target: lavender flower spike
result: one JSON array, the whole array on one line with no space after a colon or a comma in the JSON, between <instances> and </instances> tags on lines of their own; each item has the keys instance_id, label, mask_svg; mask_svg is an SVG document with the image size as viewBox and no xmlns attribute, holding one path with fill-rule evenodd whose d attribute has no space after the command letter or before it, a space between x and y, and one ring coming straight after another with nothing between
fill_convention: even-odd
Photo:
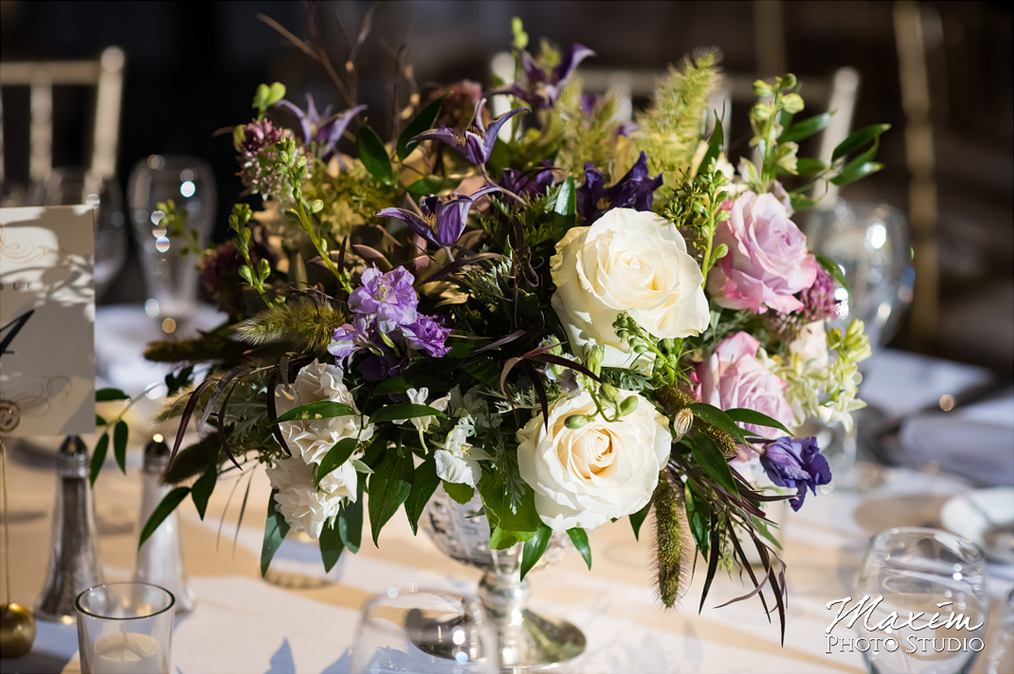
<instances>
[{"instance_id":1,"label":"lavender flower spike","mask_svg":"<svg viewBox=\"0 0 1014 674\"><path fill-rule=\"evenodd\" d=\"M421 216L410 210L398 208L387 208L376 213L376 217L394 217L402 220L427 241L439 248L450 246L457 242L464 231L468 212L473 204L482 196L491 192L502 191L500 187L493 185L488 185L467 196L454 193L449 197L442 198L435 195L428 195L422 198L419 205L422 212Z\"/></svg>"},{"instance_id":2,"label":"lavender flower spike","mask_svg":"<svg viewBox=\"0 0 1014 674\"><path fill-rule=\"evenodd\" d=\"M305 112L289 101L283 99L276 104L289 110L299 119L304 144L316 143L318 148L318 156L325 160L332 155L336 144L355 115L366 109L366 105L359 105L334 115L330 115L331 105L327 106L322 115L317 112L312 95L307 93L307 108Z\"/></svg>"},{"instance_id":3,"label":"lavender flower spike","mask_svg":"<svg viewBox=\"0 0 1014 674\"><path fill-rule=\"evenodd\" d=\"M760 456L760 462L767 475L776 485L797 489L796 497L789 500L793 511L799 511L805 499L807 487L815 494L816 486L827 484L831 481L831 472L827 461L819 452L816 439L812 437L802 438L783 437L771 442Z\"/></svg>"},{"instance_id":4,"label":"lavender flower spike","mask_svg":"<svg viewBox=\"0 0 1014 674\"><path fill-rule=\"evenodd\" d=\"M426 140L441 140L473 164L484 165L489 159L500 128L512 117L520 112L531 112L528 108L518 108L511 110L492 120L488 128L483 127L482 114L486 99L482 98L475 105L473 116L465 131L461 133L451 128L443 126L425 132L414 137L409 141L409 145Z\"/></svg>"}]
</instances>

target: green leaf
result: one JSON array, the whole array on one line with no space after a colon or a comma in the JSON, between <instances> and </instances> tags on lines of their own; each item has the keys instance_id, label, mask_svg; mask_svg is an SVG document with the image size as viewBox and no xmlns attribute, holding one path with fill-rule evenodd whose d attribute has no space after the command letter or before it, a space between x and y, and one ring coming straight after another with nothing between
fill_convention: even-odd
<instances>
[{"instance_id":1,"label":"green leaf","mask_svg":"<svg viewBox=\"0 0 1014 674\"><path fill-rule=\"evenodd\" d=\"M583 528L577 527L566 530L572 542L586 563L590 571L592 564L591 550L587 534Z\"/></svg>"},{"instance_id":2,"label":"green leaf","mask_svg":"<svg viewBox=\"0 0 1014 674\"><path fill-rule=\"evenodd\" d=\"M651 500L640 510L629 515L629 519L635 536L635 540L639 540L639 532L648 513L651 507Z\"/></svg>"},{"instance_id":3,"label":"green leaf","mask_svg":"<svg viewBox=\"0 0 1014 674\"><path fill-rule=\"evenodd\" d=\"M336 517L324 523L319 540L319 546L326 573L330 572L338 560L344 548Z\"/></svg>"},{"instance_id":4,"label":"green leaf","mask_svg":"<svg viewBox=\"0 0 1014 674\"><path fill-rule=\"evenodd\" d=\"M796 175L804 176L808 176L816 174L828 168L827 164L817 159L807 158L797 158L796 169Z\"/></svg>"},{"instance_id":5,"label":"green leaf","mask_svg":"<svg viewBox=\"0 0 1014 674\"><path fill-rule=\"evenodd\" d=\"M108 431L99 438L96 444L91 461L90 468L90 482L93 487L97 478L108 451L109 439Z\"/></svg>"},{"instance_id":6,"label":"green leaf","mask_svg":"<svg viewBox=\"0 0 1014 674\"><path fill-rule=\"evenodd\" d=\"M822 130L828 126L834 113L832 112L827 112L813 116L787 127L778 138L778 143L793 142L797 142L806 139Z\"/></svg>"},{"instance_id":7,"label":"green leaf","mask_svg":"<svg viewBox=\"0 0 1014 674\"><path fill-rule=\"evenodd\" d=\"M189 487L177 487L168 493L162 500L152 513L141 532L138 545L138 550L158 527L175 509L186 497L191 491Z\"/></svg>"},{"instance_id":8,"label":"green leaf","mask_svg":"<svg viewBox=\"0 0 1014 674\"><path fill-rule=\"evenodd\" d=\"M353 502L346 500L341 509L338 516L338 525L341 538L346 548L354 554L359 551L361 543L364 505L362 481L359 481L357 492L357 500Z\"/></svg>"},{"instance_id":9,"label":"green leaf","mask_svg":"<svg viewBox=\"0 0 1014 674\"><path fill-rule=\"evenodd\" d=\"M375 424L393 421L430 416L446 419L446 414L434 408L424 405L408 403L396 403L380 409L371 416L369 422Z\"/></svg>"},{"instance_id":10,"label":"green leaf","mask_svg":"<svg viewBox=\"0 0 1014 674\"><path fill-rule=\"evenodd\" d=\"M405 509L413 534L417 534L418 521L424 508L441 482L436 472L435 460L431 457L425 460L415 471L409 496L405 503Z\"/></svg>"},{"instance_id":11,"label":"green leaf","mask_svg":"<svg viewBox=\"0 0 1014 674\"><path fill-rule=\"evenodd\" d=\"M319 401L297 407L277 417L275 424L290 421L305 421L354 415L354 411L349 405L333 401Z\"/></svg>"},{"instance_id":12,"label":"green leaf","mask_svg":"<svg viewBox=\"0 0 1014 674\"><path fill-rule=\"evenodd\" d=\"M360 128L357 138L357 152L367 171L385 185L394 185L395 181L391 162L383 142L373 129L368 124L364 124Z\"/></svg>"},{"instance_id":13,"label":"green leaf","mask_svg":"<svg viewBox=\"0 0 1014 674\"><path fill-rule=\"evenodd\" d=\"M499 383L500 367L490 358L483 357L474 359L462 364L461 368L479 382L494 389L499 389Z\"/></svg>"},{"instance_id":14,"label":"green leaf","mask_svg":"<svg viewBox=\"0 0 1014 674\"><path fill-rule=\"evenodd\" d=\"M847 292L851 293L849 284L839 264L826 256L819 254L814 255L821 265Z\"/></svg>"},{"instance_id":15,"label":"green leaf","mask_svg":"<svg viewBox=\"0 0 1014 674\"><path fill-rule=\"evenodd\" d=\"M191 492L191 496L200 517L203 521L209 499L216 485L218 474L218 467L214 463L194 484Z\"/></svg>"},{"instance_id":16,"label":"green leaf","mask_svg":"<svg viewBox=\"0 0 1014 674\"><path fill-rule=\"evenodd\" d=\"M368 475L373 474L374 470L362 461L354 458L353 457L350 461L350 462L357 472L363 473Z\"/></svg>"},{"instance_id":17,"label":"green leaf","mask_svg":"<svg viewBox=\"0 0 1014 674\"><path fill-rule=\"evenodd\" d=\"M393 394L404 393L411 388L419 389L425 387L432 392L450 390L451 384L437 378L424 375L399 375L386 380L374 387L371 395L375 397Z\"/></svg>"},{"instance_id":18,"label":"green leaf","mask_svg":"<svg viewBox=\"0 0 1014 674\"><path fill-rule=\"evenodd\" d=\"M314 480L314 486L317 487L322 479L347 461L355 451L359 444L358 438L348 437L340 440L333 446L323 458L317 468Z\"/></svg>"},{"instance_id":19,"label":"green leaf","mask_svg":"<svg viewBox=\"0 0 1014 674\"><path fill-rule=\"evenodd\" d=\"M505 485L503 475L498 475L491 479L480 480L479 487L487 518L494 524L507 531L525 536L525 540L543 525L535 507L533 490L526 484L520 483L524 490L517 502L513 503Z\"/></svg>"},{"instance_id":20,"label":"green leaf","mask_svg":"<svg viewBox=\"0 0 1014 674\"><path fill-rule=\"evenodd\" d=\"M273 489L269 498L261 555L261 576L266 576L271 560L287 534L290 528L283 516L277 509L275 497L279 490Z\"/></svg>"},{"instance_id":21,"label":"green leaf","mask_svg":"<svg viewBox=\"0 0 1014 674\"><path fill-rule=\"evenodd\" d=\"M718 158L723 149L724 143L724 129L717 110L714 110L715 126L708 144L708 148L700 163L699 167L707 167L710 161Z\"/></svg>"},{"instance_id":22,"label":"green leaf","mask_svg":"<svg viewBox=\"0 0 1014 674\"><path fill-rule=\"evenodd\" d=\"M95 391L95 402L104 402L118 400L128 400L131 398L120 389L112 388L106 388Z\"/></svg>"},{"instance_id":23,"label":"green leaf","mask_svg":"<svg viewBox=\"0 0 1014 674\"><path fill-rule=\"evenodd\" d=\"M454 178L447 178L431 175L425 176L415 181L406 188L408 193L418 200L423 197L430 194L436 194L445 190L452 190L457 188L460 184L461 180Z\"/></svg>"},{"instance_id":24,"label":"green leaf","mask_svg":"<svg viewBox=\"0 0 1014 674\"><path fill-rule=\"evenodd\" d=\"M535 535L535 532L518 532L506 530L498 526L491 526L490 541L490 549L495 550L502 550L510 548L518 543L529 539Z\"/></svg>"},{"instance_id":25,"label":"green leaf","mask_svg":"<svg viewBox=\"0 0 1014 674\"><path fill-rule=\"evenodd\" d=\"M123 473L126 474L126 453L129 430L126 422L121 420L117 422L114 428L113 444L114 446L114 455L117 463Z\"/></svg>"},{"instance_id":26,"label":"green leaf","mask_svg":"<svg viewBox=\"0 0 1014 674\"><path fill-rule=\"evenodd\" d=\"M807 195L796 192L790 192L790 199L792 208L796 211L804 211L811 208L816 205L817 201Z\"/></svg>"},{"instance_id":27,"label":"green leaf","mask_svg":"<svg viewBox=\"0 0 1014 674\"><path fill-rule=\"evenodd\" d=\"M101 416L97 414L95 416L95 421L96 427L103 426L107 424L107 421Z\"/></svg>"},{"instance_id":28,"label":"green leaf","mask_svg":"<svg viewBox=\"0 0 1014 674\"><path fill-rule=\"evenodd\" d=\"M441 111L443 105L450 93L445 95L431 102L416 115L399 136L397 143L396 155L399 161L404 161L415 147L409 147L408 142L414 137L432 128Z\"/></svg>"},{"instance_id":29,"label":"green leaf","mask_svg":"<svg viewBox=\"0 0 1014 674\"><path fill-rule=\"evenodd\" d=\"M574 178L570 175L561 185L556 197L555 203L553 207L553 219L554 227L566 229L574 225L576 221L576 191Z\"/></svg>"},{"instance_id":30,"label":"green leaf","mask_svg":"<svg viewBox=\"0 0 1014 674\"><path fill-rule=\"evenodd\" d=\"M685 506L692 535L697 547L706 559L708 555L711 511L707 500L701 496L692 482L688 482L685 501Z\"/></svg>"},{"instance_id":31,"label":"green leaf","mask_svg":"<svg viewBox=\"0 0 1014 674\"><path fill-rule=\"evenodd\" d=\"M845 156L867 143L879 138L879 136L891 128L891 124L877 124L864 127L854 132L845 138L834 150L832 154L832 163Z\"/></svg>"},{"instance_id":32,"label":"green leaf","mask_svg":"<svg viewBox=\"0 0 1014 674\"><path fill-rule=\"evenodd\" d=\"M695 415L707 423L731 435L737 440L744 441L743 431L736 424L734 420L729 415L718 408L706 403L691 403L690 408Z\"/></svg>"},{"instance_id":33,"label":"green leaf","mask_svg":"<svg viewBox=\"0 0 1014 674\"><path fill-rule=\"evenodd\" d=\"M694 459L710 477L732 494L738 495L738 490L727 461L725 457L715 442L705 434L701 433L696 437L691 445Z\"/></svg>"},{"instance_id":34,"label":"green leaf","mask_svg":"<svg viewBox=\"0 0 1014 674\"><path fill-rule=\"evenodd\" d=\"M410 495L412 486L413 466L411 456L400 457L396 451L390 451L374 469L374 474L370 477L368 505L373 542L377 544L380 531Z\"/></svg>"},{"instance_id":35,"label":"green leaf","mask_svg":"<svg viewBox=\"0 0 1014 674\"><path fill-rule=\"evenodd\" d=\"M459 504L465 505L471 501L475 492L474 488L466 484L458 483L452 483L444 481L443 486L446 493Z\"/></svg>"},{"instance_id":36,"label":"green leaf","mask_svg":"<svg viewBox=\"0 0 1014 674\"><path fill-rule=\"evenodd\" d=\"M730 418L739 423L745 423L775 428L783 431L791 435L791 433L783 424L772 418L764 414L751 409L743 408L734 408L725 411Z\"/></svg>"},{"instance_id":37,"label":"green leaf","mask_svg":"<svg viewBox=\"0 0 1014 674\"><path fill-rule=\"evenodd\" d=\"M883 163L867 161L860 164L849 164L836 176L829 181L834 184L840 186L852 183L882 170L885 166Z\"/></svg>"},{"instance_id":38,"label":"green leaf","mask_svg":"<svg viewBox=\"0 0 1014 674\"><path fill-rule=\"evenodd\" d=\"M526 575L536 564L542 556L547 548L553 531L549 527L542 525L529 540L525 542L522 552L520 567L520 579L523 580Z\"/></svg>"}]
</instances>

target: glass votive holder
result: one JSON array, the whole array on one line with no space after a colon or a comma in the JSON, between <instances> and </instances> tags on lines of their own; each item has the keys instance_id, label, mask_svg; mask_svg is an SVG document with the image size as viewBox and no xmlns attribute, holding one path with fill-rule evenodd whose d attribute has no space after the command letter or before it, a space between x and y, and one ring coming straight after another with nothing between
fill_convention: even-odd
<instances>
[{"instance_id":1,"label":"glass votive holder","mask_svg":"<svg viewBox=\"0 0 1014 674\"><path fill-rule=\"evenodd\" d=\"M156 585L133 582L104 583L90 588L78 595L75 603L82 674L169 674L175 599L170 592Z\"/></svg>"}]
</instances>

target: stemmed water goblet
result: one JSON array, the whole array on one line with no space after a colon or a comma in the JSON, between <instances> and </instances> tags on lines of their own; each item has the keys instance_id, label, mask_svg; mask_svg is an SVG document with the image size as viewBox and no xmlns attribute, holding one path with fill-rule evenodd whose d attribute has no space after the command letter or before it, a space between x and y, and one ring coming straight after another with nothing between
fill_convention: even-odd
<instances>
[{"instance_id":1,"label":"stemmed water goblet","mask_svg":"<svg viewBox=\"0 0 1014 674\"><path fill-rule=\"evenodd\" d=\"M215 215L216 201L214 177L211 167L199 158L180 155L152 155L135 165L129 178L128 200L147 288L146 314L160 320L164 331L170 333L191 318L197 307L197 257L187 244L192 243L185 232L170 228L159 205L172 201L178 212L186 211L185 228L196 233L198 245L204 245L211 231Z\"/></svg>"}]
</instances>

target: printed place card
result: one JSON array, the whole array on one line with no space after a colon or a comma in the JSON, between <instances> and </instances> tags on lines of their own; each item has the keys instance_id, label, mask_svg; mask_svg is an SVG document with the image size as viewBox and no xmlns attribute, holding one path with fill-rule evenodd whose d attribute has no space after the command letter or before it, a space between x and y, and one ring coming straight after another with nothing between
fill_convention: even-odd
<instances>
[{"instance_id":1,"label":"printed place card","mask_svg":"<svg viewBox=\"0 0 1014 674\"><path fill-rule=\"evenodd\" d=\"M0 208L0 409L0 425L5 436L18 437L90 433L95 431L94 288L93 284L94 210L86 206Z\"/></svg>"}]
</instances>

